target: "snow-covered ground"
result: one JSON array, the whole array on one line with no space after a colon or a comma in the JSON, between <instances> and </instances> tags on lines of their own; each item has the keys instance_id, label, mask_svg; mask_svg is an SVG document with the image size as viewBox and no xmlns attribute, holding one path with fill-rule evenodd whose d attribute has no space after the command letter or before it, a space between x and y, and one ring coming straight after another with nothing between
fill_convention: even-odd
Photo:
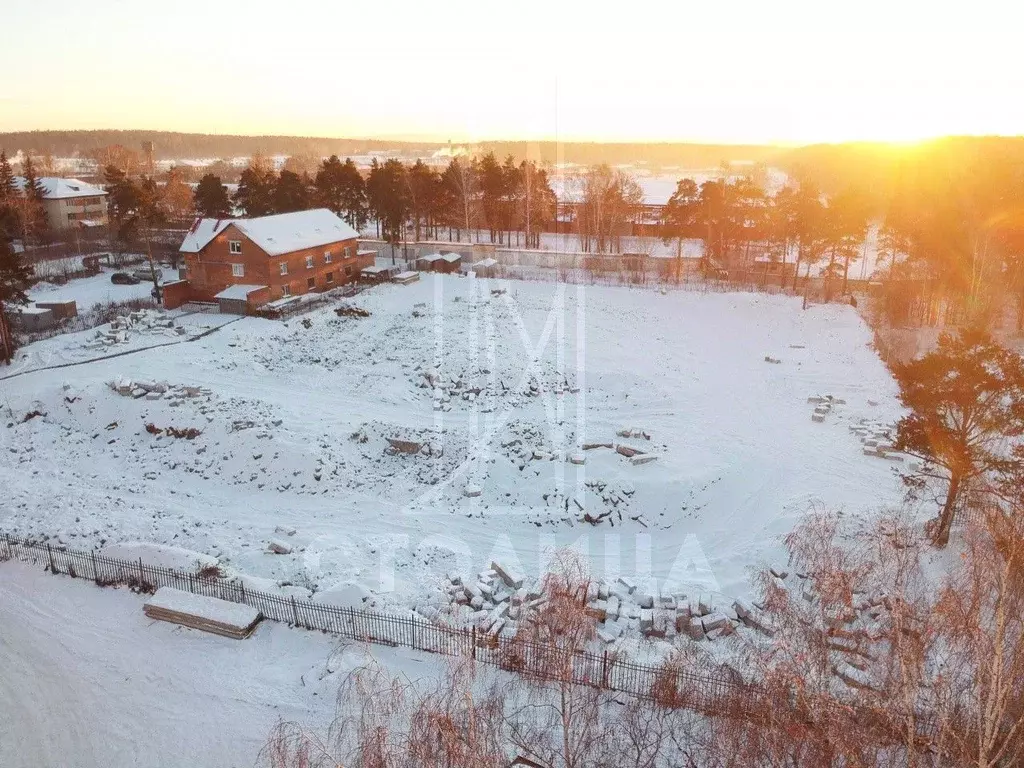
<instances>
[{"instance_id":1,"label":"snow-covered ground","mask_svg":"<svg viewBox=\"0 0 1024 768\"><path fill-rule=\"evenodd\" d=\"M799 299L752 294L697 294L428 277L411 286L380 285L355 299L371 318L338 317L328 308L284 323L247 317L196 341L54 370L32 372L0 382L0 482L7 491L0 529L19 534L49 534L76 548L137 540L168 544L217 557L239 571L325 590L354 580L379 593L383 604L408 606L452 569L475 573L496 558L536 575L553 547L572 545L586 551L596 577L653 576L656 588L715 591L731 597L749 592L747 568L781 556L780 538L815 501L859 513L898 500L901 490L891 462L866 455L848 425L862 418L888 423L899 416L895 383L869 347L870 332L850 307L832 305L801 310ZM120 380L171 385L159 399L120 394L107 384ZM846 399L821 423L812 422L808 397L821 394ZM658 458L642 465L606 447L583 450L584 443L624 444ZM267 542L281 535L292 528L291 555L266 554ZM192 440L151 434L145 425L203 431ZM421 453L409 455L389 449L388 437L422 443ZM31 410L45 414L22 423ZM636 438L616 435L635 427Z\"/></svg>"},{"instance_id":2,"label":"snow-covered ground","mask_svg":"<svg viewBox=\"0 0 1024 768\"><path fill-rule=\"evenodd\" d=\"M51 577L38 566L6 562L0 572L0 763L5 768L36 768L40 766L73 766L81 768L185 766L217 768L251 766L277 720L297 720L317 728L332 718L340 678L345 671L366 663L365 652L356 645L340 651L335 638L264 622L248 640L239 641L151 620L143 615L143 598L124 589L100 589L85 581ZM423 656L375 648L380 662L414 676Z\"/></svg>"},{"instance_id":3,"label":"snow-covered ground","mask_svg":"<svg viewBox=\"0 0 1024 768\"><path fill-rule=\"evenodd\" d=\"M134 285L118 285L111 283L111 276L116 270L106 270L97 275L73 280L63 285L44 282L38 284L29 291L29 299L33 302L60 302L73 300L77 302L79 313L84 312L99 304L105 304L151 298L152 284L146 280ZM161 280L167 282L178 279L178 271L163 267ZM126 271L133 271L137 268L133 268Z\"/></svg>"}]
</instances>

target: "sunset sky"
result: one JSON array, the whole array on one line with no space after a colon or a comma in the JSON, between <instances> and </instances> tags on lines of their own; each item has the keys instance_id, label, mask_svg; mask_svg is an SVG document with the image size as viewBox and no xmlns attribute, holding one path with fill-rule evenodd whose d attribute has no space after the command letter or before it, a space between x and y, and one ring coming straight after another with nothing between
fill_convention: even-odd
<instances>
[{"instance_id":1,"label":"sunset sky","mask_svg":"<svg viewBox=\"0 0 1024 768\"><path fill-rule=\"evenodd\" d=\"M909 140L950 133L1024 134L1024 65L1020 64L1017 20L1007 18L1009 3L814 2L624 3L604 2L430 3L396 0L362 2L177 0L169 2L111 0L20 2L5 12L5 42L0 51L0 131L35 129L137 128L223 133L406 137L460 141L494 138L800 143L857 139Z\"/></svg>"}]
</instances>

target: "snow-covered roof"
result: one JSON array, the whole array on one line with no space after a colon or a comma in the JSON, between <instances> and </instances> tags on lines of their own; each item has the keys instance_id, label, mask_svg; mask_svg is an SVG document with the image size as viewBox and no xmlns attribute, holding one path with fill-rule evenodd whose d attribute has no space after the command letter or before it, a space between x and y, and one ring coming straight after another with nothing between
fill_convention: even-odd
<instances>
[{"instance_id":1,"label":"snow-covered roof","mask_svg":"<svg viewBox=\"0 0 1024 768\"><path fill-rule=\"evenodd\" d=\"M108 193L101 187L73 178L47 177L40 177L38 180L44 191L43 198L48 199L58 199L99 196L104 196ZM15 176L14 181L19 190L24 190L26 179L22 176Z\"/></svg>"},{"instance_id":2,"label":"snow-covered roof","mask_svg":"<svg viewBox=\"0 0 1024 768\"><path fill-rule=\"evenodd\" d=\"M488 257L481 260L471 265L471 267L480 268L487 268L492 267L497 265L497 260L493 258Z\"/></svg>"},{"instance_id":3,"label":"snow-covered roof","mask_svg":"<svg viewBox=\"0 0 1024 768\"><path fill-rule=\"evenodd\" d=\"M359 233L328 209L311 210L245 219L197 219L187 234L179 250L188 253L198 253L231 224L269 255L274 256L326 245L340 241L357 238Z\"/></svg>"},{"instance_id":4,"label":"snow-covered roof","mask_svg":"<svg viewBox=\"0 0 1024 768\"><path fill-rule=\"evenodd\" d=\"M425 261L429 263L442 259L441 253L432 253L419 257L418 260Z\"/></svg>"},{"instance_id":5,"label":"snow-covered roof","mask_svg":"<svg viewBox=\"0 0 1024 768\"><path fill-rule=\"evenodd\" d=\"M253 292L268 287L263 285L235 284L228 287L215 295L216 299L242 300L246 299L249 294Z\"/></svg>"},{"instance_id":6,"label":"snow-covered roof","mask_svg":"<svg viewBox=\"0 0 1024 768\"><path fill-rule=\"evenodd\" d=\"M440 257L445 261L449 263L454 263L458 261L462 258L461 254L455 253L447 253Z\"/></svg>"},{"instance_id":7,"label":"snow-covered roof","mask_svg":"<svg viewBox=\"0 0 1024 768\"><path fill-rule=\"evenodd\" d=\"M389 271L389 267L385 266L374 265L366 267L361 270L363 274L372 275L378 275Z\"/></svg>"},{"instance_id":8,"label":"snow-covered roof","mask_svg":"<svg viewBox=\"0 0 1024 768\"><path fill-rule=\"evenodd\" d=\"M288 296L269 302L266 306L273 309L277 309L283 307L299 302L301 297L299 296Z\"/></svg>"}]
</instances>

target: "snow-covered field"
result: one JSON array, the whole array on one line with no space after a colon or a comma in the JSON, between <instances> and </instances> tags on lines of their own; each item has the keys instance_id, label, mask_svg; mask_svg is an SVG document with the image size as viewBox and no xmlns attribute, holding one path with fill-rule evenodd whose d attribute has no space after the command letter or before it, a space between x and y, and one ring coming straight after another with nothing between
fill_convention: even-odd
<instances>
[{"instance_id":1,"label":"snow-covered field","mask_svg":"<svg viewBox=\"0 0 1024 768\"><path fill-rule=\"evenodd\" d=\"M0 583L0 762L5 768L36 768L40 766L75 766L79 768L186 766L217 768L252 765L271 728L280 719L301 721L317 728L332 716L341 674L367 661L358 645L339 652L334 638L264 622L243 642L147 619L142 612L143 599L125 589L100 589L84 581L50 577L38 566L4 563ZM381 661L416 674L416 655L376 649Z\"/></svg>"},{"instance_id":2,"label":"snow-covered field","mask_svg":"<svg viewBox=\"0 0 1024 768\"><path fill-rule=\"evenodd\" d=\"M419 284L374 287L351 302L372 312L370 318L338 317L328 308L283 323L246 317L196 341L0 381L0 482L6 491L0 530L23 535L48 534L75 548L139 541L170 545L216 557L238 571L325 591L353 581L368 587L384 605L407 606L453 571L476 572L498 559L536 575L554 547L569 545L586 552L594 575L611 580L621 574L656 579L655 589L747 594L749 568L781 557L781 537L814 502L861 513L899 499L900 485L890 461L866 455L849 426L860 418L889 423L899 416L895 383L868 345L871 333L850 307L834 305L801 309L799 299L752 294L695 294L426 276ZM811 421L814 394L844 399L821 423ZM202 430L193 440L153 434L146 427ZM167 394L135 398L138 383L170 385ZM421 444L415 455L389 448L388 437ZM292 554L267 554L268 541L285 538ZM594 443L620 444L645 453L631 458Z\"/></svg>"}]
</instances>

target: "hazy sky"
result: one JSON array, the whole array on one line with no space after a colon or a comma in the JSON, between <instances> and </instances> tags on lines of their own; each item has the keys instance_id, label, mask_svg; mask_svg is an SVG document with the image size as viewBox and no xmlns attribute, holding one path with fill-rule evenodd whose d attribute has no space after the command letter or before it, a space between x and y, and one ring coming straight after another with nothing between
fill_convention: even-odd
<instances>
[{"instance_id":1,"label":"hazy sky","mask_svg":"<svg viewBox=\"0 0 1024 768\"><path fill-rule=\"evenodd\" d=\"M786 142L919 138L948 133L1024 133L1024 66L1019 43L1020 19L1010 2L889 2L829 0L814 2L607 2L482 2L262 0L164 0L16 0L4 9L4 42L0 49L0 131L53 128L141 128L206 132L348 136L419 136L440 139L524 138Z\"/></svg>"}]
</instances>

